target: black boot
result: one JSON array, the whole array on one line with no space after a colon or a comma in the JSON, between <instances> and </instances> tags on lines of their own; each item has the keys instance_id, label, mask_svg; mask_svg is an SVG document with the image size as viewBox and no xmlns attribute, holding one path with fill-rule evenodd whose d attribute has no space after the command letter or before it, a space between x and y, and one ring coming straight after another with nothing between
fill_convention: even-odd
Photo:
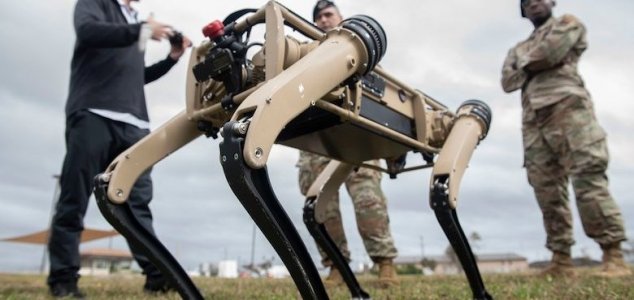
<instances>
[{"instance_id":1,"label":"black boot","mask_svg":"<svg viewBox=\"0 0 634 300\"><path fill-rule=\"evenodd\" d=\"M56 282L50 285L50 292L52 296L56 298L60 298L69 297L75 299L85 299L85 295L79 290L77 285L77 281L69 281L63 282Z\"/></svg>"}]
</instances>

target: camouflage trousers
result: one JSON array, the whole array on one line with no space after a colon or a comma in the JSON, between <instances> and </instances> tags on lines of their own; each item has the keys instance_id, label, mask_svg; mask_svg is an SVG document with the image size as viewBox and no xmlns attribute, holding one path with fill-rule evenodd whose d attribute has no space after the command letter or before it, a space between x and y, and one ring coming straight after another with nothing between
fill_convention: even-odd
<instances>
[{"instance_id":1,"label":"camouflage trousers","mask_svg":"<svg viewBox=\"0 0 634 300\"><path fill-rule=\"evenodd\" d=\"M397 253L389 227L389 219L387 211L386 199L380 187L381 172L366 168L359 168L347 177L345 185L352 200L355 212L358 230L361 236L368 255L374 260L384 257L391 258L396 257ZM301 192L304 196L312 184L329 162L328 158L302 151L297 166L299 170L299 183ZM329 234L344 256L350 262L350 253L344 231L339 204L339 194L327 205L325 226ZM322 264L327 267L333 265L325 252L319 248L322 259ZM370 162L378 165L378 160Z\"/></svg>"},{"instance_id":2,"label":"camouflage trousers","mask_svg":"<svg viewBox=\"0 0 634 300\"><path fill-rule=\"evenodd\" d=\"M537 110L524 107L523 116L523 140L525 151L525 164L529 182L533 189L543 215L543 220L547 236L546 247L552 251L569 253L574 241L572 228L573 224L569 203L568 187L571 180L579 214L585 234L601 245L625 240L624 226L620 210L609 191L606 173L609 158L605 133L597 122L591 100L584 97L572 96L554 104Z\"/></svg>"}]
</instances>

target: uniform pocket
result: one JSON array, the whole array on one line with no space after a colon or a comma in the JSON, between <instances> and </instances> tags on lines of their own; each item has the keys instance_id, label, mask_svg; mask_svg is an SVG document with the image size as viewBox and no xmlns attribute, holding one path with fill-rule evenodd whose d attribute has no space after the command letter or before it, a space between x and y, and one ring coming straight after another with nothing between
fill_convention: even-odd
<instances>
[{"instance_id":1,"label":"uniform pocket","mask_svg":"<svg viewBox=\"0 0 634 300\"><path fill-rule=\"evenodd\" d=\"M522 138L524 149L526 149L531 145L535 143L539 138L539 131L538 126L536 120L536 111L529 107L523 107L522 112Z\"/></svg>"},{"instance_id":2,"label":"uniform pocket","mask_svg":"<svg viewBox=\"0 0 634 300\"><path fill-rule=\"evenodd\" d=\"M606 134L602 127L597 122L592 106L592 104L589 99L580 98L575 103L570 106L569 111L564 117L566 118L565 122L566 138L571 150L574 151L580 150L589 145L605 138Z\"/></svg>"}]
</instances>

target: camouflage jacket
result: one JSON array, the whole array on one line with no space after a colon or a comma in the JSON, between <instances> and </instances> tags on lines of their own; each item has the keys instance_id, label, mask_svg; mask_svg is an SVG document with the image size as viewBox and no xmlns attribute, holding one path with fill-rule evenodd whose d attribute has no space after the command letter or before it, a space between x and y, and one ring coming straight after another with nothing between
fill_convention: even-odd
<instances>
[{"instance_id":1,"label":"camouflage jacket","mask_svg":"<svg viewBox=\"0 0 634 300\"><path fill-rule=\"evenodd\" d=\"M586 32L584 25L575 17L571 15L564 15L558 18L551 17L545 24L534 30L528 39L517 44L514 48L510 49L503 65L501 83L505 92L509 93L519 89L522 89L522 104L524 108L531 108L535 110L555 103L572 95L577 95L583 97L590 97L577 70L577 65L580 57L587 47Z\"/></svg>"}]
</instances>

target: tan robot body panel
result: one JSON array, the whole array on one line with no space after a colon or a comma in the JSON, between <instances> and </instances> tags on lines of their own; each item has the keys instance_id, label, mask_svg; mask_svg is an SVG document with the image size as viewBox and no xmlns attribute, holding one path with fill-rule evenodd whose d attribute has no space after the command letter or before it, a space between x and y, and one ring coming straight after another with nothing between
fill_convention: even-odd
<instances>
[{"instance_id":1,"label":"tan robot body panel","mask_svg":"<svg viewBox=\"0 0 634 300\"><path fill-rule=\"evenodd\" d=\"M332 201L338 192L339 188L354 169L354 165L343 163L335 160L331 160L324 170L320 173L311 186L306 195L307 199L313 198L318 198L316 202L317 204L315 208L315 217L318 222L322 223L326 221L326 213L329 202Z\"/></svg>"},{"instance_id":2,"label":"tan robot body panel","mask_svg":"<svg viewBox=\"0 0 634 300\"><path fill-rule=\"evenodd\" d=\"M196 81L192 72L187 72L186 77L186 111L187 115L191 120L194 111L201 108L198 104L199 104L202 97L202 85ZM190 70L197 64L201 61L201 57L198 53L198 47L193 47L191 52L189 61L187 69Z\"/></svg>"},{"instance_id":3,"label":"tan robot body panel","mask_svg":"<svg viewBox=\"0 0 634 300\"><path fill-rule=\"evenodd\" d=\"M279 6L273 2L269 2L265 7L266 15L265 14L266 26L266 31L269 33L275 33L266 37L265 46L265 56L266 64L265 68L266 72L266 80L270 80L276 76L282 71L284 62L285 52L282 51L285 43L284 32L284 27L282 13Z\"/></svg>"},{"instance_id":4,"label":"tan robot body panel","mask_svg":"<svg viewBox=\"0 0 634 300\"><path fill-rule=\"evenodd\" d=\"M120 204L127 200L132 187L140 175L150 167L167 156L198 137L202 134L196 127L195 123L190 122L187 117L185 111L183 111L156 130L152 134L145 137L117 157L109 166L105 173L110 186L115 188L108 188L108 196L111 201Z\"/></svg>"},{"instance_id":5,"label":"tan robot body panel","mask_svg":"<svg viewBox=\"0 0 634 300\"><path fill-rule=\"evenodd\" d=\"M248 164L255 168L261 168L266 164L271 148L277 137L288 121L309 107L311 103L322 97L361 68L358 63L366 55L360 40L352 43L348 41L357 39L348 32L343 30L338 32L331 31L328 38L321 45L274 78L268 81L259 89L248 97L239 107L232 118L233 121L239 120L242 116L255 110L251 119L251 123L256 123L263 119L266 124L255 126L248 131L243 154ZM328 66L332 73L326 73L320 68L314 68L315 61L319 61L318 64Z\"/></svg>"},{"instance_id":6,"label":"tan robot body panel","mask_svg":"<svg viewBox=\"0 0 634 300\"><path fill-rule=\"evenodd\" d=\"M439 158L436 162L432 174L432 179L439 175L448 175L449 189L449 198L453 209L457 206L458 192L461 181L474 149L479 141L479 137L482 131L479 122L472 117L465 117L458 119L445 143L440 153Z\"/></svg>"}]
</instances>

